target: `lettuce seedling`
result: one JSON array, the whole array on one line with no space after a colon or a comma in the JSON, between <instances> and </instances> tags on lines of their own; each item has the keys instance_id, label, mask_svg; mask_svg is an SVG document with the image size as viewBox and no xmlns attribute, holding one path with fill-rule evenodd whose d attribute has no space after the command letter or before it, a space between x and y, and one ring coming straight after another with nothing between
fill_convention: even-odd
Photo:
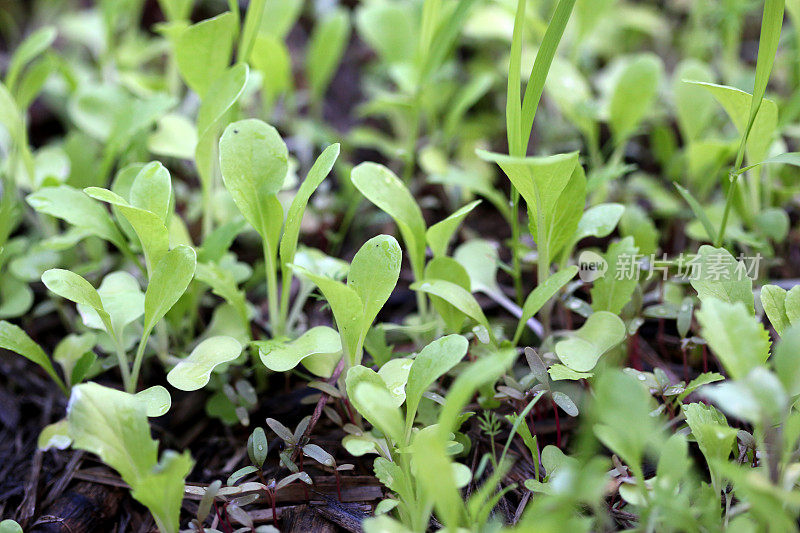
<instances>
[{"instance_id":1,"label":"lettuce seedling","mask_svg":"<svg viewBox=\"0 0 800 533\"><path fill-rule=\"evenodd\" d=\"M147 342L153 329L185 292L194 275L196 260L196 255L193 249L184 245L179 245L161 256L153 271L144 296L144 320L143 329L131 370L126 353L123 332L119 329L127 323L119 318L127 313L127 307L114 305L107 310L101 296L95 288L81 276L70 271L61 269L50 269L43 274L42 280L51 291L60 296L92 310L99 317L103 327L113 340L119 365L126 391L130 393L135 392ZM110 311L115 313L112 318Z\"/></svg>"},{"instance_id":2,"label":"lettuce seedling","mask_svg":"<svg viewBox=\"0 0 800 533\"><path fill-rule=\"evenodd\" d=\"M322 97L327 89L343 56L349 40L351 31L349 15L346 9L339 8L330 10L325 16L318 19L312 31L306 52L305 65L306 77L309 83L310 99L313 108L317 110L317 115L321 116Z\"/></svg>"},{"instance_id":3,"label":"lettuce seedling","mask_svg":"<svg viewBox=\"0 0 800 533\"><path fill-rule=\"evenodd\" d=\"M415 280L420 281L426 278L425 271L425 260L426 246L430 245L434 255L434 261L443 261L446 256L447 246L461 222L480 202L473 202L461 208L442 221L427 228L419 206L411 193L397 176L385 166L373 163L363 163L352 169L351 180L354 185L366 198L393 218L398 227L407 251ZM425 317L427 310L427 306L423 293L417 293L418 312ZM448 268L453 268L452 262L447 262ZM444 279L453 283L452 276ZM443 274L445 269L439 268L439 273ZM458 275L457 267L453 275Z\"/></svg>"},{"instance_id":4,"label":"lettuce seedling","mask_svg":"<svg viewBox=\"0 0 800 533\"><path fill-rule=\"evenodd\" d=\"M638 277L625 271L625 257L635 258L639 251L633 237L629 236L610 244L603 258L609 266L608 273L594 281L590 292L592 303L592 310L597 311L607 311L618 315L630 301L635 290L639 283Z\"/></svg>"},{"instance_id":5,"label":"lettuce seedling","mask_svg":"<svg viewBox=\"0 0 800 533\"><path fill-rule=\"evenodd\" d=\"M10 519L0 521L0 533L23 533L21 526L15 521Z\"/></svg>"},{"instance_id":6,"label":"lettuce seedling","mask_svg":"<svg viewBox=\"0 0 800 533\"><path fill-rule=\"evenodd\" d=\"M194 465L189 453L179 454L172 451L165 451L158 461L158 443L150 437L150 429L145 408L129 394L92 383L78 385L73 389L67 411L68 431L74 447L97 454L104 462L116 470L131 488L131 495L150 510L160 531L164 533L177 533L179 526L179 515L184 489L184 480Z\"/></svg>"},{"instance_id":7,"label":"lettuce seedling","mask_svg":"<svg viewBox=\"0 0 800 533\"><path fill-rule=\"evenodd\" d=\"M188 391L198 390L208 383L211 373L216 366L235 360L240 354L242 350L241 344L234 338L225 336L216 336L204 340L193 349L189 356L181 360L167 375L168 382L177 389Z\"/></svg>"},{"instance_id":8,"label":"lettuce seedling","mask_svg":"<svg viewBox=\"0 0 800 533\"><path fill-rule=\"evenodd\" d=\"M764 311L773 327L780 337L784 331L796 323L800 322L800 286L791 287L788 291L775 285L766 285L761 288L760 299Z\"/></svg>"},{"instance_id":9,"label":"lettuce seedling","mask_svg":"<svg viewBox=\"0 0 800 533\"><path fill-rule=\"evenodd\" d=\"M339 152L339 145L332 145L321 154L289 207L284 226L283 208L276 195L283 185L288 169L288 151L277 130L260 120L247 119L229 125L221 137L219 145L220 163L224 183L242 214L261 236L265 265L270 324L273 338L284 336L288 311L292 272L288 265L294 260L302 217L310 197L331 170ZM278 270L279 250L282 279L282 289L279 297L277 274Z\"/></svg>"},{"instance_id":10,"label":"lettuce seedling","mask_svg":"<svg viewBox=\"0 0 800 533\"><path fill-rule=\"evenodd\" d=\"M506 104L506 127L509 150L509 157L514 158L518 161L526 155L535 117L544 88L546 79L562 36L575 4L575 0L560 0L548 25L540 47L537 53L525 91L524 97L520 97L523 27L525 20L526 2L521 1L517 2L509 63ZM503 168L513 185L511 194L512 214L511 221L513 242L518 242L520 237L518 211L520 194L524 195L519 186L524 184L517 173L514 177ZM541 233L536 238L537 246L545 252L537 261L540 284L545 281L550 266L549 261L554 251ZM519 252L515 246L512 250L513 274L518 303L522 302L522 273ZM541 206L537 204L532 196L526 199L529 210L541 217L543 216ZM496 155L478 152L480 156L492 160ZM564 186L560 186L548 192L557 196ZM540 223L536 226L544 231L544 224ZM533 184L526 184L528 188L538 186Z\"/></svg>"},{"instance_id":11,"label":"lettuce seedling","mask_svg":"<svg viewBox=\"0 0 800 533\"><path fill-rule=\"evenodd\" d=\"M482 358L467 368L452 385L439 415L438 423L420 430L408 440L401 412L382 379L362 367L354 367L348 372L347 381L348 396L356 409L372 424L382 432L388 444L384 455L375 460L376 476L399 496L398 513L404 525L414 530L422 528L428 523L431 511L430 502L434 504L439 519L449 527L486 520L492 505L486 500L506 471L505 467L495 470L498 477L484 486L487 492L481 491L466 503L458 491L472 476L447 457L461 446L455 446L450 436L460 423L461 410L477 389L492 383L503 374L517 354L512 350L506 350ZM465 347L463 337L452 335L434 342L426 356L412 363L407 389L407 394L412 406L416 405L427 387L456 364ZM413 416L407 406L407 416L413 421ZM445 363L432 364L432 358ZM420 366L414 370L419 360Z\"/></svg>"},{"instance_id":12,"label":"lettuce seedling","mask_svg":"<svg viewBox=\"0 0 800 533\"><path fill-rule=\"evenodd\" d=\"M573 238L583 213L586 190L586 179L582 168L578 163L578 152L544 157L516 157L482 151L478 153L484 159L498 163L528 206L530 230L537 244L538 256L537 262L538 282L543 283L549 277L551 261Z\"/></svg>"},{"instance_id":13,"label":"lettuce seedling","mask_svg":"<svg viewBox=\"0 0 800 533\"><path fill-rule=\"evenodd\" d=\"M358 365L362 358L364 340L378 313L393 291L399 277L402 253L399 245L394 237L386 235L379 235L369 240L361 247L352 260L346 283L342 283L334 279L314 273L298 265L293 265L295 271L313 282L323 294L331 307L341 339L344 360L348 367Z\"/></svg>"},{"instance_id":14,"label":"lettuce seedling","mask_svg":"<svg viewBox=\"0 0 800 533\"><path fill-rule=\"evenodd\" d=\"M569 338L559 341L555 346L555 352L561 362L575 372L589 372L595 367L600 357L624 340L626 336L625 323L616 315L606 311L598 311L590 315L582 327L572 333Z\"/></svg>"},{"instance_id":15,"label":"lettuce seedling","mask_svg":"<svg viewBox=\"0 0 800 533\"><path fill-rule=\"evenodd\" d=\"M335 329L325 326L317 326L302 334L299 338L289 342L269 341L255 341L255 345L258 346L261 359L264 365L271 370L278 372L283 372L293 369L300 363L314 375L327 378L331 377L338 362L342 356L342 337Z\"/></svg>"}]
</instances>

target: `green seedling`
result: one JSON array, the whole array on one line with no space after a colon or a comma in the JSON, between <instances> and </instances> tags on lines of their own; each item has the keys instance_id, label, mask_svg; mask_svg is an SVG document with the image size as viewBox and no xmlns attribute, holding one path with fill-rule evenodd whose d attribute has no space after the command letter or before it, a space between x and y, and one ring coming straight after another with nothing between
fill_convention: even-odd
<instances>
[{"instance_id":1,"label":"green seedling","mask_svg":"<svg viewBox=\"0 0 800 533\"><path fill-rule=\"evenodd\" d=\"M345 283L323 275L316 274L301 266L294 265L295 272L312 281L326 298L332 310L341 339L344 360L348 367L358 365L362 358L365 338L377 315L388 299L396 284L399 276L402 253L399 245L393 237L386 235L380 235L367 241L354 256Z\"/></svg>"},{"instance_id":2,"label":"green seedling","mask_svg":"<svg viewBox=\"0 0 800 533\"><path fill-rule=\"evenodd\" d=\"M359 526L368 533L446 531L796 531L799 517L800 290L795 285L798 152L793 152L800 118L799 1L686 2L665 11L645 2L577 1L372 0L364 3L259 0L200 4L191 0L81 2L76 11L33 0L3 19L4 56L0 97L0 380L23 410L9 443L30 441L31 405L48 417L46 384L26 371L52 379L56 411L67 400L67 411L40 422L36 453L25 459L12 444L8 472L33 465L35 491L4 491L2 533L40 527L61 486L51 467L70 463L64 449L82 450L106 464L134 499L147 507L160 531L274 532L294 510L278 505L289 483L343 517L335 501L377 482L386 490ZM174 443L189 442L196 457L216 457L196 474L188 452L160 451L152 431ZM180 390L180 405L194 404L197 431L185 435L169 388ZM279 400L292 409L279 415L297 426L253 416ZM388 221L397 234L358 240L369 232ZM14 407L0 418L8 430L18 418ZM359 217L363 196L378 209ZM227 425L221 440L210 417ZM336 494L322 479L336 477Z\"/></svg>"},{"instance_id":3,"label":"green seedling","mask_svg":"<svg viewBox=\"0 0 800 533\"><path fill-rule=\"evenodd\" d=\"M430 246L434 256L434 261L445 258L448 245L461 222L479 202L473 202L457 211L445 219L427 228L421 211L414 198L403 182L386 167L372 163L363 163L352 170L351 179L356 188L369 200L393 218L397 225L404 242L415 279L419 281L425 278L426 248ZM422 293L418 293L418 310L424 316L427 309L426 301Z\"/></svg>"},{"instance_id":4,"label":"green seedling","mask_svg":"<svg viewBox=\"0 0 800 533\"><path fill-rule=\"evenodd\" d=\"M145 407L128 394L91 383L76 386L72 391L67 413L68 433L73 442L73 447L95 453L107 464L116 470L131 488L131 495L151 511L158 527L164 533L176 533L179 528L179 513L184 490L184 480L194 465L188 451L182 455L166 450L158 460L158 443L151 438Z\"/></svg>"},{"instance_id":5,"label":"green seedling","mask_svg":"<svg viewBox=\"0 0 800 533\"><path fill-rule=\"evenodd\" d=\"M46 271L41 279L53 293L72 301L92 312L92 315L99 318L100 325L111 338L114 344L118 363L126 390L131 393L135 392L147 343L151 333L157 324L175 304L184 293L193 277L196 263L196 254L192 248L181 245L165 253L153 268L153 272L144 296L143 309L143 329L131 369L126 352L123 334L125 325L130 321L138 319L139 315L136 311L135 304L138 287L134 287L133 291L120 302L112 291L106 299L109 305L108 309L99 292L84 278L68 270L54 269ZM136 316L131 318L131 308ZM132 303L134 307L128 307Z\"/></svg>"},{"instance_id":6,"label":"green seedling","mask_svg":"<svg viewBox=\"0 0 800 533\"><path fill-rule=\"evenodd\" d=\"M261 121L249 119L230 124L220 139L220 164L225 185L244 217L261 236L266 272L269 313L273 337L280 337L285 334L285 327L289 309L289 294L293 272L287 266L294 261L302 216L310 197L331 170L339 152L339 145L333 145L321 154L294 199L284 220L283 208L276 195L283 185L288 169L288 154L286 146L275 129ZM282 278L282 289L279 294L277 276L279 259Z\"/></svg>"}]
</instances>

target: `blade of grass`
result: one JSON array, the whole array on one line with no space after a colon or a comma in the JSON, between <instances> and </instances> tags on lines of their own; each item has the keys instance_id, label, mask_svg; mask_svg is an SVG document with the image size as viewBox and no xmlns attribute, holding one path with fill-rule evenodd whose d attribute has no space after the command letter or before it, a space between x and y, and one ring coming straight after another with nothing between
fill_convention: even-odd
<instances>
[{"instance_id":1,"label":"blade of grass","mask_svg":"<svg viewBox=\"0 0 800 533\"><path fill-rule=\"evenodd\" d=\"M575 4L575 0L560 0L550 21L535 59L529 80L526 88L522 106L522 121L521 130L522 156L526 151L532 129L535 115L542 95L546 79L559 44Z\"/></svg>"},{"instance_id":2,"label":"blade of grass","mask_svg":"<svg viewBox=\"0 0 800 533\"><path fill-rule=\"evenodd\" d=\"M518 414L510 432L506 443L502 451L499 462L502 464L506 456L507 452L520 425L525 422L525 418L539 400L545 394L539 393L531 400L523 410L523 411Z\"/></svg>"},{"instance_id":3,"label":"blade of grass","mask_svg":"<svg viewBox=\"0 0 800 533\"><path fill-rule=\"evenodd\" d=\"M506 117L508 148L510 155L523 156L523 150L520 142L522 117L522 107L520 87L521 83L521 65L522 31L527 0L518 0L512 37L507 90ZM522 288L521 261L518 250L513 246L512 251L512 275L514 283L517 304L521 305L524 297ZM511 200L512 210L511 217L512 243L518 243L520 237L519 214L519 206L520 194L512 184L511 191Z\"/></svg>"},{"instance_id":4,"label":"blade of grass","mask_svg":"<svg viewBox=\"0 0 800 533\"><path fill-rule=\"evenodd\" d=\"M522 107L520 87L521 81L521 60L522 38L522 28L525 16L526 0L518 0L513 30L509 66L507 91L506 114L507 137L509 148L509 154L513 156L521 156L519 142L521 135L521 125Z\"/></svg>"},{"instance_id":5,"label":"blade of grass","mask_svg":"<svg viewBox=\"0 0 800 533\"><path fill-rule=\"evenodd\" d=\"M513 156L522 157L526 154L535 116L544 88L545 82L557 49L575 4L575 0L559 0L554 13L548 25L535 59L521 104L520 102L521 64L522 29L525 19L525 5L527 0L519 0L515 17L509 68L506 111L509 154ZM518 306L523 300L521 277L521 261L515 247L512 256L513 275ZM519 192L512 187L511 197L512 209L512 242L519 242L520 233L518 217L519 203ZM540 268L540 278L537 283L542 283L546 278L545 268Z\"/></svg>"},{"instance_id":6,"label":"blade of grass","mask_svg":"<svg viewBox=\"0 0 800 533\"><path fill-rule=\"evenodd\" d=\"M729 215L733 201L739 173L736 172L741 168L748 137L764 97L777 51L782 26L785 4L785 0L765 0L761 28L753 93L750 105L748 123L742 135L733 169L730 174L731 185L727 194L725 207L719 231L714 242L715 247L720 247L723 241Z\"/></svg>"},{"instance_id":7,"label":"blade of grass","mask_svg":"<svg viewBox=\"0 0 800 533\"><path fill-rule=\"evenodd\" d=\"M747 171L765 164L788 164L794 166L800 167L800 152L787 152L764 160L739 169L734 173L737 175L741 174Z\"/></svg>"},{"instance_id":8,"label":"blade of grass","mask_svg":"<svg viewBox=\"0 0 800 533\"><path fill-rule=\"evenodd\" d=\"M475 0L461 0L455 8L450 16L441 21L434 34L430 46L430 50L422 66L421 73L424 79L438 69L452 49L455 43L459 33L466 22L470 10L475 2Z\"/></svg>"}]
</instances>

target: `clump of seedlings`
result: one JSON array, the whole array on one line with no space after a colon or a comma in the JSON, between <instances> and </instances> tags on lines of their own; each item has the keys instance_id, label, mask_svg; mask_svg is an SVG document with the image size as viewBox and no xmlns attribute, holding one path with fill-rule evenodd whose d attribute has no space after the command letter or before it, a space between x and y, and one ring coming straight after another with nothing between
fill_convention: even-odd
<instances>
[{"instance_id":1,"label":"clump of seedlings","mask_svg":"<svg viewBox=\"0 0 800 533\"><path fill-rule=\"evenodd\" d=\"M0 533L18 533L56 522L65 530L266 533L328 522L365 533L444 531L797 531L800 514L800 300L797 233L800 3L781 0L671 3L582 1L375 0L359 3L290 0L110 2L36 0L3 13L0 38L7 46L0 83L0 405ZM87 510L86 484L106 507Z\"/></svg>"}]
</instances>

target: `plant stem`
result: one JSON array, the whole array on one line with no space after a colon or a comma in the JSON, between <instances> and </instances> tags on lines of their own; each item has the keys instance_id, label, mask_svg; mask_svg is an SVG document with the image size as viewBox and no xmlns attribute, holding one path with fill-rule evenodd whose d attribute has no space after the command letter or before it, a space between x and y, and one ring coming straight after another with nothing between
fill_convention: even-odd
<instances>
[{"instance_id":1,"label":"plant stem","mask_svg":"<svg viewBox=\"0 0 800 533\"><path fill-rule=\"evenodd\" d=\"M413 177L416 158L415 157L416 147L418 139L420 127L420 88L419 85L413 99L413 108L411 111L411 127L409 133L405 156L403 179L404 183L409 183Z\"/></svg>"},{"instance_id":2,"label":"plant stem","mask_svg":"<svg viewBox=\"0 0 800 533\"><path fill-rule=\"evenodd\" d=\"M202 235L204 239L212 232L213 228L211 194L210 185L203 182L201 185L202 202L203 206L202 221Z\"/></svg>"},{"instance_id":3,"label":"plant stem","mask_svg":"<svg viewBox=\"0 0 800 533\"><path fill-rule=\"evenodd\" d=\"M143 359L145 349L150 335L150 331L144 331L138 346L134 361L130 382L126 386L126 392L134 394L135 392Z\"/></svg>"},{"instance_id":4,"label":"plant stem","mask_svg":"<svg viewBox=\"0 0 800 533\"><path fill-rule=\"evenodd\" d=\"M284 331L288 325L289 305L289 300L291 291L292 275L290 267L285 268L281 264L281 280L280 303L280 307L279 312L280 316L280 320L283 325Z\"/></svg>"},{"instance_id":5,"label":"plant stem","mask_svg":"<svg viewBox=\"0 0 800 533\"><path fill-rule=\"evenodd\" d=\"M131 376L126 353L121 343L115 341L115 351L122 377L124 387L126 391L130 392L130 389L135 389L135 386L131 382Z\"/></svg>"},{"instance_id":6,"label":"plant stem","mask_svg":"<svg viewBox=\"0 0 800 533\"><path fill-rule=\"evenodd\" d=\"M340 252L347 233L357 212L360 202L360 198L351 193L347 203L347 208L343 216L337 232L332 238L330 256L336 256Z\"/></svg>"},{"instance_id":7,"label":"plant stem","mask_svg":"<svg viewBox=\"0 0 800 533\"><path fill-rule=\"evenodd\" d=\"M717 248L722 245L731 207L733 202L733 198L737 184L737 178L739 177L732 174L730 176L730 184L727 192L725 205L719 231L718 231L714 245Z\"/></svg>"},{"instance_id":8,"label":"plant stem","mask_svg":"<svg viewBox=\"0 0 800 533\"><path fill-rule=\"evenodd\" d=\"M301 284L301 287L293 302L285 323L288 331L292 331L295 327L305 304L312 291L313 290L306 289L305 290Z\"/></svg>"},{"instance_id":9,"label":"plant stem","mask_svg":"<svg viewBox=\"0 0 800 533\"><path fill-rule=\"evenodd\" d=\"M752 115L742 135L734 165L729 173L730 186L727 193L725 206L719 232L714 243L714 247L720 247L723 241L729 215L738 181L738 180L744 157L747 140L756 115L757 113Z\"/></svg>"},{"instance_id":10,"label":"plant stem","mask_svg":"<svg viewBox=\"0 0 800 533\"><path fill-rule=\"evenodd\" d=\"M416 299L419 316L424 321L427 317L428 314L427 297L425 293L421 291L416 291ZM424 264L425 258L423 257L416 261L412 261L412 272L416 281L422 281L424 278Z\"/></svg>"},{"instance_id":11,"label":"plant stem","mask_svg":"<svg viewBox=\"0 0 800 533\"><path fill-rule=\"evenodd\" d=\"M337 495L340 502L342 501L341 484L340 475L338 469L337 470L334 466L334 472L336 480Z\"/></svg>"},{"instance_id":12,"label":"plant stem","mask_svg":"<svg viewBox=\"0 0 800 533\"><path fill-rule=\"evenodd\" d=\"M491 451L490 458L492 462L493 468L497 469L498 463L497 464L495 445L495 436L493 432L489 432Z\"/></svg>"},{"instance_id":13,"label":"plant stem","mask_svg":"<svg viewBox=\"0 0 800 533\"><path fill-rule=\"evenodd\" d=\"M272 335L273 339L284 335L284 324L279 309L276 264L274 256L269 247L267 241L262 238L263 254L264 254L268 304L269 320Z\"/></svg>"},{"instance_id":14,"label":"plant stem","mask_svg":"<svg viewBox=\"0 0 800 533\"><path fill-rule=\"evenodd\" d=\"M311 434L323 411L324 406L327 402L328 396L325 392L322 392L308 425L300 440L301 442L306 440ZM339 362L331 377L327 382L332 385L335 384L344 369L346 357L343 356ZM292 461L296 460L300 453L300 448L298 447L293 452L292 457Z\"/></svg>"},{"instance_id":15,"label":"plant stem","mask_svg":"<svg viewBox=\"0 0 800 533\"><path fill-rule=\"evenodd\" d=\"M519 214L519 209L520 193L512 184L511 191L512 217L511 221L512 239L512 244L511 248L512 254L512 275L514 284L516 301L518 306L522 306L524 299L522 281L521 260L519 254L520 231Z\"/></svg>"},{"instance_id":16,"label":"plant stem","mask_svg":"<svg viewBox=\"0 0 800 533\"><path fill-rule=\"evenodd\" d=\"M541 207L537 211L538 222L537 225L537 247L538 251L537 264L537 285L541 285L548 279L550 272L550 260L549 243L545 234L544 227L544 222ZM541 311L541 322L544 329L544 335L546 336L550 333L551 309L550 305L545 305Z\"/></svg>"}]
</instances>

